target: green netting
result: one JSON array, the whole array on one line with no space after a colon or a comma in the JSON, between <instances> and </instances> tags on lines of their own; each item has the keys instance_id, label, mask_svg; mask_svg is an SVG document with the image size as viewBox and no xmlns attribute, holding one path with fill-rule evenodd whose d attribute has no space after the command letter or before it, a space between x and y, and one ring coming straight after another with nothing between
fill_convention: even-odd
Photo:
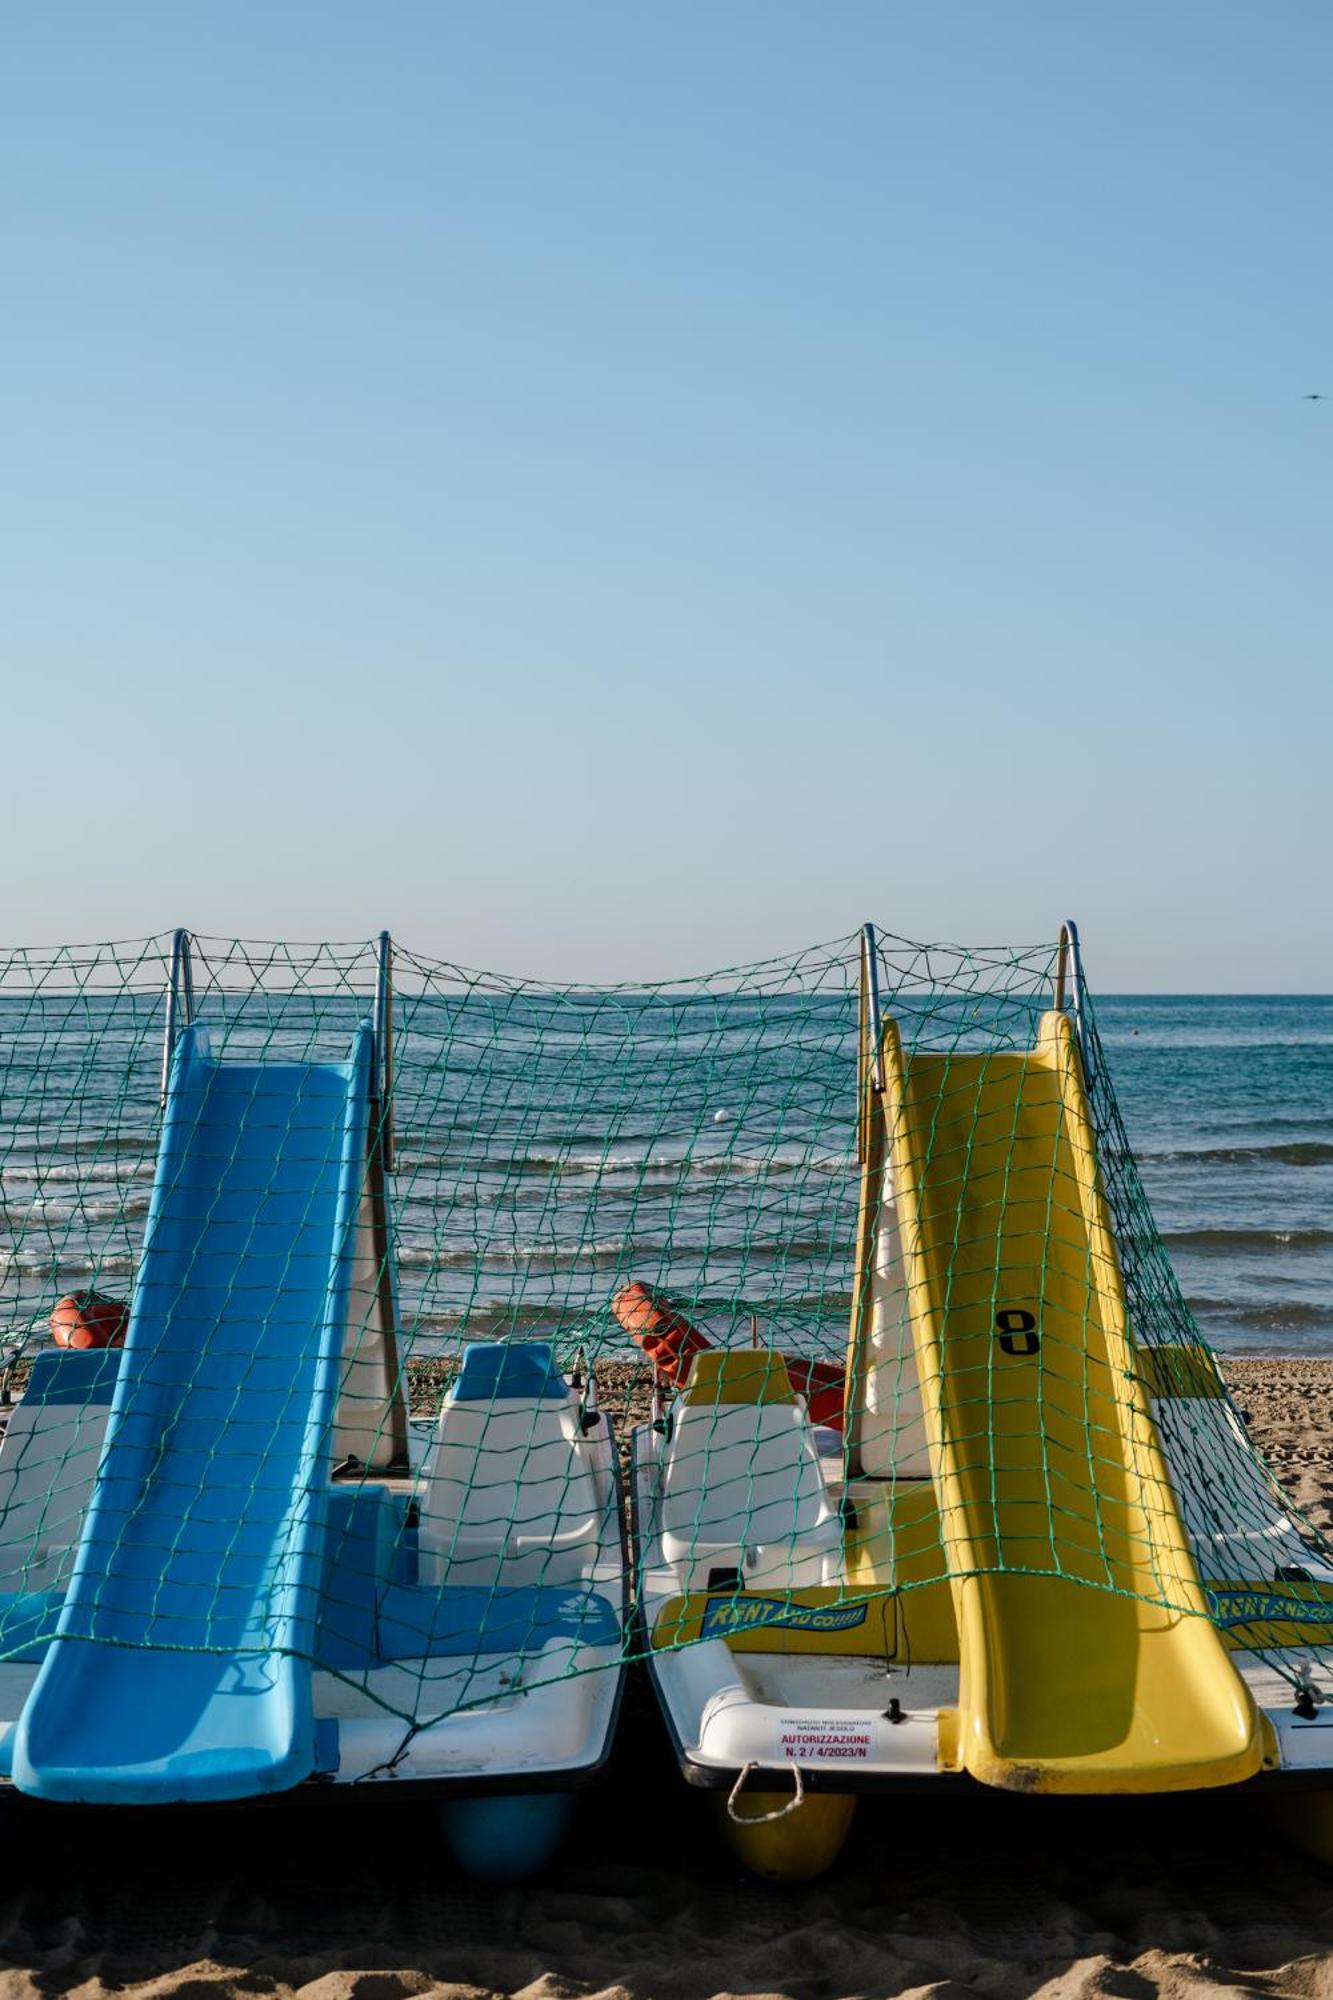
<instances>
[{"instance_id":1,"label":"green netting","mask_svg":"<svg viewBox=\"0 0 1333 2000\"><path fill-rule=\"evenodd\" d=\"M0 961L0 1177L8 1435L0 1449L0 1660L36 1666L52 1644L141 1656L293 1659L316 1667L316 1712L396 1721L364 1774L379 1775L437 1720L704 1636L838 1632L862 1605L867 1653L948 1660L949 1590L965 1575L1040 1576L1214 1620L1294 1683L1308 1684L1333 1591L1328 1546L1291 1508L1247 1442L1221 1386L1174 1278L1135 1169L1087 994L1072 990L1097 1163L1086 1172L1055 1074L1025 1061L1049 1029L1057 952L924 948L880 936L875 969L889 1042L870 1050L860 938L687 982L557 990L395 951L391 1049L375 944L292 946L194 938L177 973L173 1084L163 1123L162 1049L173 940L10 953ZM49 1316L69 1294L68 1328L114 1326L113 1299L135 1307L130 1349L53 1359ZM1133 1349L1107 1334L1108 1302L1123 1284ZM631 1563L620 1540L631 1489L637 1502Z\"/></svg>"}]
</instances>

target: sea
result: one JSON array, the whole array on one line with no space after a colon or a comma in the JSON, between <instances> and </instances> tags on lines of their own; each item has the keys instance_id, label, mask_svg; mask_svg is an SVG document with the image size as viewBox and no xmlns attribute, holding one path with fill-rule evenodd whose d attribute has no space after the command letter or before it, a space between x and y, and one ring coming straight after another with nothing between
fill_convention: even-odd
<instances>
[{"instance_id":1,"label":"sea","mask_svg":"<svg viewBox=\"0 0 1333 2000\"><path fill-rule=\"evenodd\" d=\"M793 994L565 992L439 985L399 994L395 1092L396 1158L391 1183L401 1321L409 1353L449 1353L463 1340L546 1333L605 1346L623 1339L608 1309L616 1288L636 1277L669 1290L712 1332L836 1354L845 1338L856 1214L854 988ZM1333 1356L1333 997L1101 996L1094 1006L1103 1057L1165 1246L1204 1338L1227 1353ZM146 986L118 993L0 992L0 1337L37 1342L56 1297L82 1286L129 1297L147 1216L159 1124L160 994ZM206 995L200 1014L232 1057L342 1055L364 1002L339 990L324 994Z\"/></svg>"},{"instance_id":2,"label":"sea","mask_svg":"<svg viewBox=\"0 0 1333 2000\"><path fill-rule=\"evenodd\" d=\"M1111 1078L1147 1194L1181 1287L1206 1340L1223 1351L1250 1354L1333 1354L1333 996L1166 997L1104 996L1096 1001L1096 1019Z\"/></svg>"}]
</instances>

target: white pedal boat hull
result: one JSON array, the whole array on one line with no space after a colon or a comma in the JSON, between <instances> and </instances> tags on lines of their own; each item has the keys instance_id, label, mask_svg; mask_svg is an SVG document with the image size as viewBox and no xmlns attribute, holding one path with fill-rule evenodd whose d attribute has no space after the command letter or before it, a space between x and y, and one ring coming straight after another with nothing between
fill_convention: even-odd
<instances>
[{"instance_id":1,"label":"white pedal boat hull","mask_svg":"<svg viewBox=\"0 0 1333 2000\"><path fill-rule=\"evenodd\" d=\"M315 1734L315 1772L289 1796L320 1786L414 1785L432 1793L520 1793L573 1788L594 1780L610 1754L624 1681L628 1570L614 1436L610 1423L554 1377L540 1397L448 1397L439 1418L411 1424L411 1474L335 1482L328 1491L330 1562L321 1601L326 1615L309 1663ZM0 1784L11 1785L14 1735L50 1646L97 1644L52 1636L95 1487L119 1358L115 1353L46 1353L0 1437L0 1655L0 1761ZM344 1576L336 1525L359 1510L385 1522L379 1546L391 1547L400 1575L369 1579L354 1561ZM357 1594L371 1599L368 1617L346 1608ZM389 1638L381 1659L365 1633ZM31 1605L47 1606L44 1621L32 1622ZM237 1660L238 1672L263 1663Z\"/></svg>"}]
</instances>

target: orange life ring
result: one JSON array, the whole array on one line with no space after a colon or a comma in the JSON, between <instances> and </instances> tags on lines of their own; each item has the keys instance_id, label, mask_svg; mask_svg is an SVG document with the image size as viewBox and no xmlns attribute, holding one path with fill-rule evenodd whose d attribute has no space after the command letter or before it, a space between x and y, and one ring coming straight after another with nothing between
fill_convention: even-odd
<instances>
[{"instance_id":1,"label":"orange life ring","mask_svg":"<svg viewBox=\"0 0 1333 2000\"><path fill-rule=\"evenodd\" d=\"M693 1355L708 1348L712 1343L685 1318L665 1296L641 1281L632 1281L616 1293L612 1301L612 1311L619 1322L654 1364L658 1373L666 1382L679 1386L685 1382Z\"/></svg>"},{"instance_id":2,"label":"orange life ring","mask_svg":"<svg viewBox=\"0 0 1333 2000\"><path fill-rule=\"evenodd\" d=\"M58 1301L50 1316L50 1328L57 1347L80 1350L123 1347L130 1314L128 1305L91 1290L66 1295Z\"/></svg>"},{"instance_id":3,"label":"orange life ring","mask_svg":"<svg viewBox=\"0 0 1333 2000\"><path fill-rule=\"evenodd\" d=\"M665 1294L640 1281L632 1281L615 1294L611 1306L616 1319L653 1363L660 1378L676 1387L684 1386L692 1356L713 1344L678 1309ZM839 1363L787 1355L783 1357L794 1392L806 1399L811 1422L819 1426L841 1429L844 1421L845 1372Z\"/></svg>"}]
</instances>

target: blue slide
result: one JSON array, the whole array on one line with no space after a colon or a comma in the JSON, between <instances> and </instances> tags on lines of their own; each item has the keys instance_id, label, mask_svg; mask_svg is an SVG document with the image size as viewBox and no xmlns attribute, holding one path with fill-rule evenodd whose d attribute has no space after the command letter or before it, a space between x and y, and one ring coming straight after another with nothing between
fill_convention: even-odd
<instances>
[{"instance_id":1,"label":"blue slide","mask_svg":"<svg viewBox=\"0 0 1333 2000\"><path fill-rule=\"evenodd\" d=\"M187 1027L177 1046L140 1272L101 1465L61 1619L16 1731L12 1776L22 1791L49 1799L118 1803L233 1799L286 1789L312 1774L316 1761L311 1679L329 1473L358 1209L366 1168L373 1036L365 1023L345 1064L214 1062L203 1029Z\"/></svg>"}]
</instances>

